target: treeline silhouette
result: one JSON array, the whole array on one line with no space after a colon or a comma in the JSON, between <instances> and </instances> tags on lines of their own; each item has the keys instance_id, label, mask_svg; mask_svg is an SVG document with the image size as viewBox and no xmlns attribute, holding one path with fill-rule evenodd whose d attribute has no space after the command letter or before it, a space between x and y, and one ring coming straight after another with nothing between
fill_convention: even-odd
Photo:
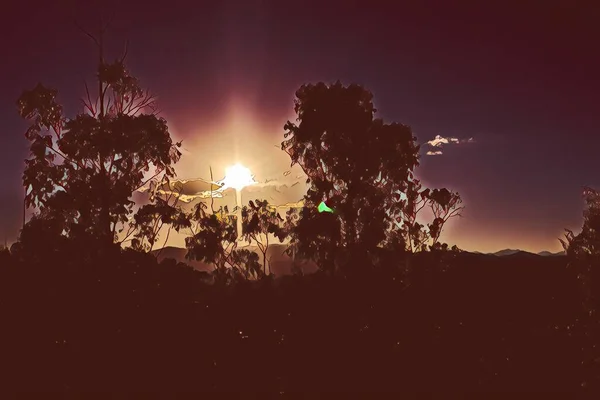
<instances>
[{"instance_id":1,"label":"treeline silhouette","mask_svg":"<svg viewBox=\"0 0 600 400\"><path fill-rule=\"evenodd\" d=\"M39 84L18 99L19 114L32 123L25 134L31 145L23 176L26 206L37 209L11 248L0 251L0 304L2 327L3 390L75 390L262 391L285 393L302 391L587 390L597 384L597 272L600 236L598 192L585 189L586 204L584 227L578 235L568 231L564 241L567 257L508 258L474 255L439 241L445 223L463 210L460 194L447 189L425 189L413 173L419 162L419 147L410 127L376 118L371 93L360 85L305 84L296 92L297 123L287 122L281 149L305 172L309 188L302 209L290 209L284 217L266 201L251 202L240 209L214 208L213 202L198 202L190 210L181 204L182 183L173 179L181 143L172 143L166 121L157 115L154 99L124 67L124 56L111 63L105 62L100 39L99 43L98 94L94 102L86 85L85 111L70 119L64 116L55 90ZM320 269L315 273L276 277L269 272L268 247L275 240L286 243L293 260L313 260ZM151 251L167 241L171 230L186 232L187 258L215 266L212 272L201 272L169 258L159 263ZM131 196L142 187L149 187L147 204L135 205ZM257 253L238 246L240 238L255 245ZM430 210L431 222L422 223L422 209ZM318 212L321 201L333 212ZM241 217L242 232L235 229Z\"/></svg>"}]
</instances>

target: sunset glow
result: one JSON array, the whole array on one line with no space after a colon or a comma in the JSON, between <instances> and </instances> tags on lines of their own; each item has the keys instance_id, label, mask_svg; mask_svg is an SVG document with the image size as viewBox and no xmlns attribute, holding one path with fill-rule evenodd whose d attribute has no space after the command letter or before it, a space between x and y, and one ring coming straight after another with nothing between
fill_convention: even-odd
<instances>
[{"instance_id":1,"label":"sunset glow","mask_svg":"<svg viewBox=\"0 0 600 400\"><path fill-rule=\"evenodd\" d=\"M230 167L226 168L225 177L220 183L222 183L224 188L233 188L239 191L240 190L247 186L249 186L257 183L254 179L254 175L252 175L249 169L245 167L238 163Z\"/></svg>"}]
</instances>

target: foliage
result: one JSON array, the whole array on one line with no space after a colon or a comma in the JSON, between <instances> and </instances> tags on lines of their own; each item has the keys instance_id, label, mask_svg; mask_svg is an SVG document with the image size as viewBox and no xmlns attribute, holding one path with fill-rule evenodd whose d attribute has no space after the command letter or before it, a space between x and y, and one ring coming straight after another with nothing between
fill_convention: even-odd
<instances>
[{"instance_id":1,"label":"foliage","mask_svg":"<svg viewBox=\"0 0 600 400\"><path fill-rule=\"evenodd\" d=\"M583 191L583 196L585 201L584 220L582 231L576 235L571 230L566 230L565 239L559 239L567 254L576 258L595 257L600 256L600 192L586 186Z\"/></svg>"},{"instance_id":2,"label":"foliage","mask_svg":"<svg viewBox=\"0 0 600 400\"><path fill-rule=\"evenodd\" d=\"M598 368L599 357L598 343L592 339L600 334L600 319L597 314L599 296L597 295L598 283L594 278L598 273L598 266L600 266L600 192L588 187L584 187L583 194L585 203L583 228L579 234L575 234L570 230L566 230L565 239L559 239L569 259L569 266L576 271L581 293L581 303L584 314L578 324L586 336L580 345L585 358L584 365L592 371ZM592 374L584 380L586 386L590 379L598 378Z\"/></svg>"},{"instance_id":3,"label":"foliage","mask_svg":"<svg viewBox=\"0 0 600 400\"><path fill-rule=\"evenodd\" d=\"M178 204L180 195L183 189L183 185L179 182L173 185L175 187L168 191L169 194L164 199L156 195L157 188L166 186L171 189L171 182L167 176L163 181L157 184L153 181L151 183L151 203L143 206L138 210L134 216L134 221L130 225L126 235L121 242L127 240L131 233L135 233L132 242L132 247L139 251L151 251L159 238L159 233L165 224L169 226L163 246L167 243L171 229L175 229L176 232L180 232L180 230L191 227L191 222L188 216ZM168 203L172 200L172 204Z\"/></svg>"},{"instance_id":4,"label":"foliage","mask_svg":"<svg viewBox=\"0 0 600 400\"><path fill-rule=\"evenodd\" d=\"M161 174L167 177L175 176L173 165L182 156L178 149L181 143L174 144L171 139L166 121L152 113L143 113L154 105L154 99L141 89L136 79L131 76L121 60L108 64L101 58L97 77L99 86L98 100L93 102L86 85L87 98L83 101L86 111L69 119L63 115L63 108L57 101L58 91L39 84L31 90L24 91L17 102L20 115L32 123L25 134L30 143L30 157L26 162L23 178L23 183L26 189L26 206L40 209L38 218L61 220L59 234L72 238L83 235L100 238L109 243L115 242L118 228L126 225L133 212L132 193L147 183L143 174L151 172L154 178Z\"/></svg>"},{"instance_id":5,"label":"foliage","mask_svg":"<svg viewBox=\"0 0 600 400\"><path fill-rule=\"evenodd\" d=\"M329 86L322 83L314 85L303 85L296 93L295 108L299 123L288 122L285 126L285 139L282 143L282 149L288 153L293 164L299 164L307 175L310 186L305 199L306 210L301 213L298 229L304 234L313 227L321 226L315 219L323 220L330 232L339 225L339 231L332 236L306 246L315 256L329 252L325 249L334 247L333 238L339 238L340 245L347 248L359 247L372 250L385 239L385 232L389 225L389 219L386 215L386 198L396 191L405 189L409 173L418 163L418 147L409 127L401 124L384 124L382 120L374 118L375 109L372 102L372 93L357 85L344 86L339 82ZM329 216L319 216L315 209L322 200L338 212L339 224ZM293 242L298 241L297 234L291 238Z\"/></svg>"},{"instance_id":6,"label":"foliage","mask_svg":"<svg viewBox=\"0 0 600 400\"><path fill-rule=\"evenodd\" d=\"M43 210L42 213L33 216L29 222L24 227L21 232L19 239L11 248L11 253L17 258L29 262L41 262L50 259L53 254L60 252L64 249L67 244L66 238L61 235L64 227L61 219L57 218L47 217L47 210ZM35 252L30 250L35 248Z\"/></svg>"},{"instance_id":7,"label":"foliage","mask_svg":"<svg viewBox=\"0 0 600 400\"><path fill-rule=\"evenodd\" d=\"M312 259L316 261L321 269L331 272L335 272L337 256L338 256L337 250L341 248L341 224L339 219L335 214L327 213L320 213L313 207L304 207L299 210L291 209L287 212L285 225L288 232L290 232L291 242L287 252L295 259Z\"/></svg>"},{"instance_id":8,"label":"foliage","mask_svg":"<svg viewBox=\"0 0 600 400\"><path fill-rule=\"evenodd\" d=\"M329 86L323 83L304 85L296 92L295 109L298 125L288 121L284 128L286 132L281 147L290 156L292 165L299 164L307 176L310 186L305 197L305 209L288 219L297 219L297 225L291 232L291 244L300 256L312 258L335 269L334 249L341 248L352 253L362 252L351 257L364 257L383 245L413 251L424 250L429 239L435 244L438 240L444 223L459 212L460 196L445 189L436 191L422 190L419 182L412 174L418 163L419 147L410 127L396 123L388 124L374 117L375 111L371 92L358 85L343 86L339 81ZM417 212L427 204L432 207L435 217L427 232L416 220ZM316 213L316 206L322 201L336 211L335 216ZM406 200L400 199L404 193Z\"/></svg>"},{"instance_id":9,"label":"foliage","mask_svg":"<svg viewBox=\"0 0 600 400\"><path fill-rule=\"evenodd\" d=\"M191 223L189 227L192 235L185 239L187 251L186 258L205 262L214 265L216 279L220 282L227 283L234 279L242 277L246 279L252 278L257 279L263 275L257 254L246 249L238 249L238 238L236 228L237 216L230 214L227 207L222 207L215 212L207 212L206 203L200 202L195 205L193 210L187 217Z\"/></svg>"},{"instance_id":10,"label":"foliage","mask_svg":"<svg viewBox=\"0 0 600 400\"><path fill-rule=\"evenodd\" d=\"M410 176L404 200L400 194L395 195L396 201L390 205L390 213L393 217L393 229L388 233L391 243L398 247L401 243L405 244L405 249L413 252L436 248L442 231L445 224L452 217L459 216L462 209L462 200L459 194L445 188L439 189L423 189L419 179ZM433 215L433 221L425 226L417 221L418 214L426 207L430 207Z\"/></svg>"},{"instance_id":11,"label":"foliage","mask_svg":"<svg viewBox=\"0 0 600 400\"><path fill-rule=\"evenodd\" d=\"M263 271L266 275L268 260L266 259L269 246L270 235L276 237L281 243L286 238L287 234L284 228L284 220L277 212L275 208L269 206L267 200L257 200L256 204L252 201L249 202L249 206L244 206L241 211L242 223L242 235L250 244L255 243L263 257Z\"/></svg>"}]
</instances>

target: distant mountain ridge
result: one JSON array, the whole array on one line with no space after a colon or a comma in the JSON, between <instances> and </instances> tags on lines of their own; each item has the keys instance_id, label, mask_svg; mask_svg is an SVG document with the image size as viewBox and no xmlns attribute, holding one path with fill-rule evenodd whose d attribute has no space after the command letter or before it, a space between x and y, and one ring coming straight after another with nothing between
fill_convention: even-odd
<instances>
[{"instance_id":1,"label":"distant mountain ridge","mask_svg":"<svg viewBox=\"0 0 600 400\"><path fill-rule=\"evenodd\" d=\"M270 244L267 257L271 259L271 272L277 276L286 275L291 274L293 264L295 264L305 273L313 272L317 270L317 266L312 262L298 262L294 263L292 259L284 253L286 246L285 244ZM548 251L542 251L537 254L517 249L505 249L494 253L484 253L475 251L471 252L465 251L463 254L468 257L471 256L487 258L488 257L500 257L504 259L527 260L559 257L566 256L564 252L553 253ZM166 248L153 250L151 253L156 256L159 262L168 258L174 259L179 262L183 262L200 271L212 271L214 266L199 261L186 259L187 249L177 247L167 246ZM253 246L248 246L247 249L258 252L257 248ZM260 255L262 264L262 256L259 252Z\"/></svg>"},{"instance_id":2,"label":"distant mountain ridge","mask_svg":"<svg viewBox=\"0 0 600 400\"><path fill-rule=\"evenodd\" d=\"M562 251L554 253L547 251L542 251L538 253L533 253L526 251L518 249L505 249L494 253L487 253L500 257L512 256L519 255L523 256L530 255L547 257L554 256L564 256L566 252Z\"/></svg>"},{"instance_id":3,"label":"distant mountain ridge","mask_svg":"<svg viewBox=\"0 0 600 400\"><path fill-rule=\"evenodd\" d=\"M552 253L548 251L541 251L543 252L539 252L538 255L543 256L564 256L566 255L565 251L561 251L554 253Z\"/></svg>"}]
</instances>

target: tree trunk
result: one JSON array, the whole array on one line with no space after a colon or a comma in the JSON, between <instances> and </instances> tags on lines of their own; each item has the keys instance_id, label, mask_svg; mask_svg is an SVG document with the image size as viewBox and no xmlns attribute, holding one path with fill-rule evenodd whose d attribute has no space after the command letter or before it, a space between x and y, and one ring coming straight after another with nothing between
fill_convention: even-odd
<instances>
[{"instance_id":1,"label":"tree trunk","mask_svg":"<svg viewBox=\"0 0 600 400\"><path fill-rule=\"evenodd\" d=\"M113 241L110 218L110 195L108 182L109 176L108 178L107 174L103 164L101 167L103 179L102 180L101 195L100 193L101 198L100 223L100 229L101 240L104 246L108 246L112 245Z\"/></svg>"},{"instance_id":2,"label":"tree trunk","mask_svg":"<svg viewBox=\"0 0 600 400\"><path fill-rule=\"evenodd\" d=\"M238 239L239 241L242 237L242 211L241 213L242 205L242 196L241 189L235 189L236 199L237 212L236 213L236 230Z\"/></svg>"}]
</instances>

